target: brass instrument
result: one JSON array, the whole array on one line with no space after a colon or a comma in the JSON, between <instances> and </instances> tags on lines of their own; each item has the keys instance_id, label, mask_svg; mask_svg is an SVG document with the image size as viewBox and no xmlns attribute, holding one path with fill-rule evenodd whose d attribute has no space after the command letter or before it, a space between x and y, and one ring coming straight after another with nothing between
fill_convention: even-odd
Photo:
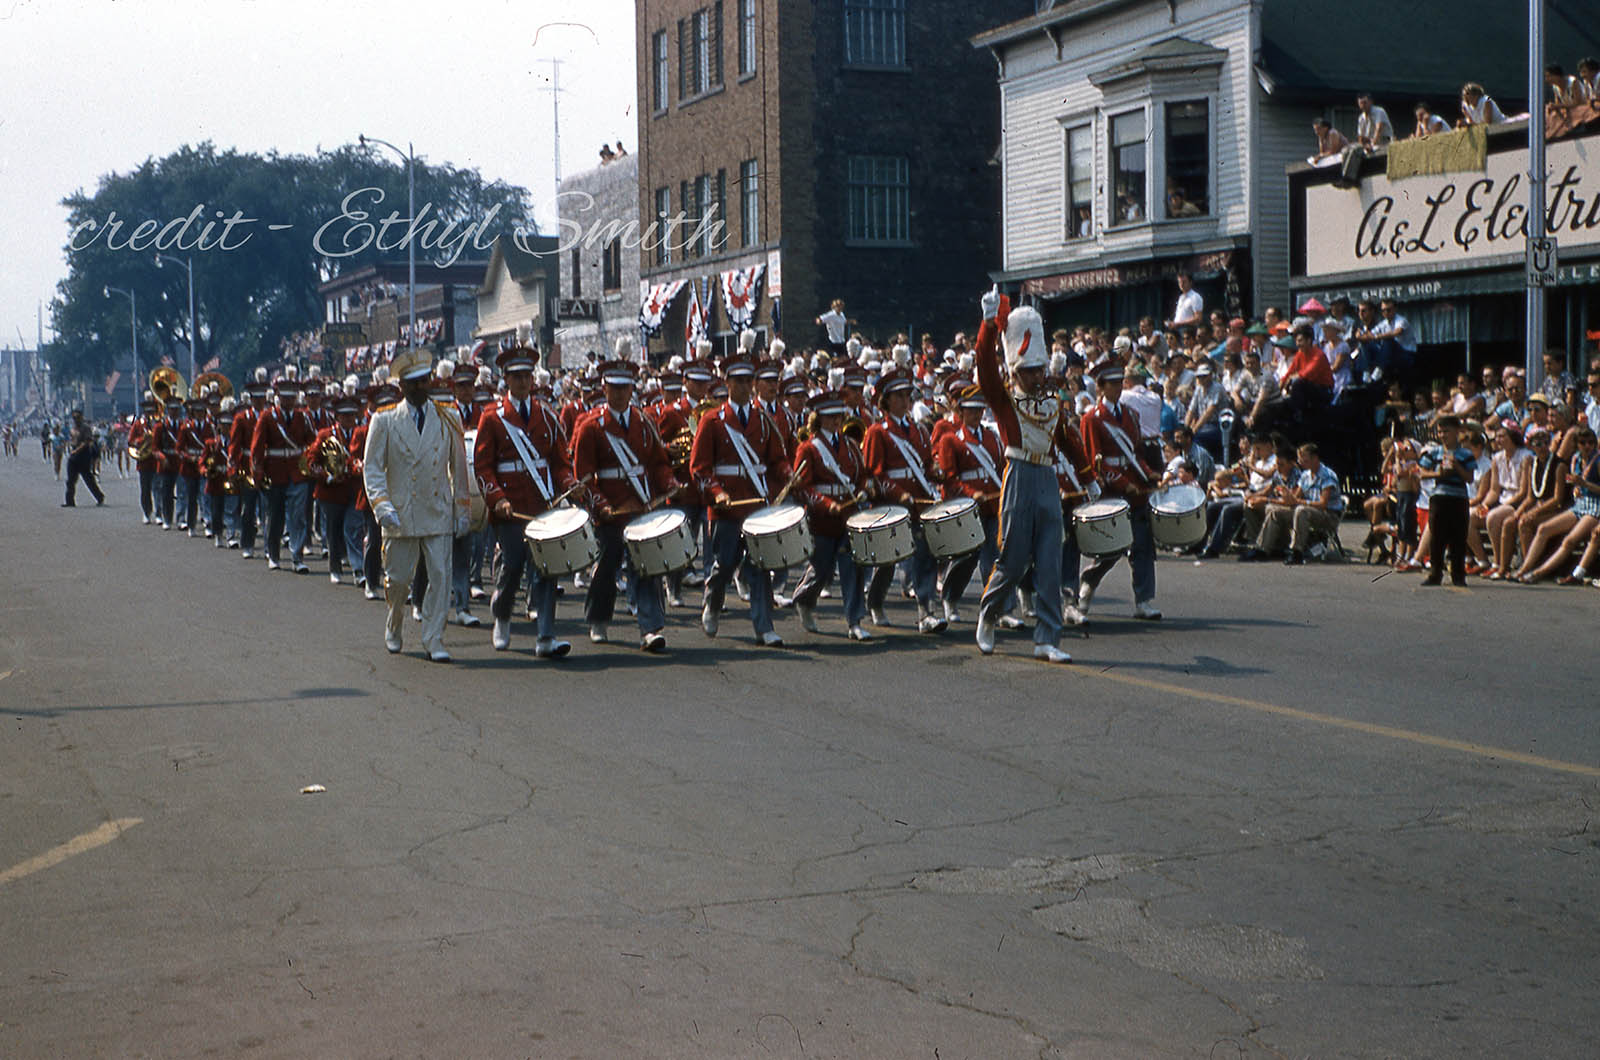
<instances>
[{"instance_id":1,"label":"brass instrument","mask_svg":"<svg viewBox=\"0 0 1600 1060\"><path fill-rule=\"evenodd\" d=\"M719 408L722 402L707 397L695 405L688 417L688 424L667 441L671 463L675 466L682 466L688 462L694 438L700 419L709 412Z\"/></svg>"},{"instance_id":2,"label":"brass instrument","mask_svg":"<svg viewBox=\"0 0 1600 1060\"><path fill-rule=\"evenodd\" d=\"M215 386L219 399L234 395L234 388L230 380L220 372L205 372L195 378L192 389L195 394L203 394L208 386Z\"/></svg>"},{"instance_id":3,"label":"brass instrument","mask_svg":"<svg viewBox=\"0 0 1600 1060\"><path fill-rule=\"evenodd\" d=\"M141 461L153 458L156 454L156 441L154 431L150 429L148 423L141 420L141 425L144 429L137 443L129 448L129 457L135 461Z\"/></svg>"},{"instance_id":4,"label":"brass instrument","mask_svg":"<svg viewBox=\"0 0 1600 1060\"><path fill-rule=\"evenodd\" d=\"M214 480L227 478L227 458L226 453L212 446L208 446L200 462L201 473L206 478Z\"/></svg>"},{"instance_id":5,"label":"brass instrument","mask_svg":"<svg viewBox=\"0 0 1600 1060\"><path fill-rule=\"evenodd\" d=\"M302 474L311 476L319 472L324 473L328 481L337 482L346 477L350 472L352 458L347 448L334 434L330 434L314 451L308 447L299 457L299 469Z\"/></svg>"},{"instance_id":6,"label":"brass instrument","mask_svg":"<svg viewBox=\"0 0 1600 1060\"><path fill-rule=\"evenodd\" d=\"M175 369L169 366L161 366L151 372L149 378L149 389L164 410L169 399L175 396L180 400L187 400L188 388L182 375Z\"/></svg>"}]
</instances>

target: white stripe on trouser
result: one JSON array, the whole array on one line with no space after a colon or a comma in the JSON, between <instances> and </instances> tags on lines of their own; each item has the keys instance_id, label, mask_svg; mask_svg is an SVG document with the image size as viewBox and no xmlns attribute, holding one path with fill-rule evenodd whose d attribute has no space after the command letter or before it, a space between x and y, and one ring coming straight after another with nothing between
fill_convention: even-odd
<instances>
[{"instance_id":1,"label":"white stripe on trouser","mask_svg":"<svg viewBox=\"0 0 1600 1060\"><path fill-rule=\"evenodd\" d=\"M1007 465L1003 480L1000 509L1000 552L980 600L980 614L997 619L1030 566L1034 571L1035 610L1034 643L1056 645L1062 629L1061 568L1064 522L1054 467L1013 461Z\"/></svg>"},{"instance_id":2,"label":"white stripe on trouser","mask_svg":"<svg viewBox=\"0 0 1600 1060\"><path fill-rule=\"evenodd\" d=\"M406 599L420 558L426 565L429 583L421 603L422 619L421 644L426 651L442 649L450 593L449 562L452 539L450 534L402 537L385 534L383 538L383 555L388 631L403 633Z\"/></svg>"}]
</instances>

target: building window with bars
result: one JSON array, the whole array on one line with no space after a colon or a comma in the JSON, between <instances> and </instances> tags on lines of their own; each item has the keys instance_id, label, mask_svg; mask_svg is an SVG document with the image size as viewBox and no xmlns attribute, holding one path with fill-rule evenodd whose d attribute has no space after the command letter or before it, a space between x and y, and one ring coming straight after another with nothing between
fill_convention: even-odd
<instances>
[{"instance_id":1,"label":"building window with bars","mask_svg":"<svg viewBox=\"0 0 1600 1060\"><path fill-rule=\"evenodd\" d=\"M668 108L669 78L668 43L666 30L662 30L652 34L652 107L655 112L663 112Z\"/></svg>"},{"instance_id":2,"label":"building window with bars","mask_svg":"<svg viewBox=\"0 0 1600 1060\"><path fill-rule=\"evenodd\" d=\"M756 6L757 0L739 0L738 17L738 66L740 77L754 74L756 67L757 35Z\"/></svg>"},{"instance_id":3,"label":"building window with bars","mask_svg":"<svg viewBox=\"0 0 1600 1060\"><path fill-rule=\"evenodd\" d=\"M755 158L740 163L739 188L741 232L741 247L747 247L760 243L759 216L758 163Z\"/></svg>"},{"instance_id":4,"label":"building window with bars","mask_svg":"<svg viewBox=\"0 0 1600 1060\"><path fill-rule=\"evenodd\" d=\"M906 29L905 0L844 0L845 60L847 65L871 67L906 67L905 33Z\"/></svg>"},{"instance_id":5,"label":"building window with bars","mask_svg":"<svg viewBox=\"0 0 1600 1060\"><path fill-rule=\"evenodd\" d=\"M679 89L680 101L692 99L721 86L723 82L722 57L722 1L700 9L678 23L679 47Z\"/></svg>"},{"instance_id":6,"label":"building window with bars","mask_svg":"<svg viewBox=\"0 0 1600 1060\"><path fill-rule=\"evenodd\" d=\"M907 158L890 156L851 156L848 161L848 240L859 243L903 244L910 242L909 165Z\"/></svg>"}]
</instances>

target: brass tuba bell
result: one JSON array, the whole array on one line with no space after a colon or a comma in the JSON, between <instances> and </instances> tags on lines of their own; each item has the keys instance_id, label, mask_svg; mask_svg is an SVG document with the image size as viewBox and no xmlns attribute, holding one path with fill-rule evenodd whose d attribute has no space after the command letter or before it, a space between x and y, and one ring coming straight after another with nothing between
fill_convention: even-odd
<instances>
[{"instance_id":1,"label":"brass tuba bell","mask_svg":"<svg viewBox=\"0 0 1600 1060\"><path fill-rule=\"evenodd\" d=\"M149 378L149 389L164 410L169 399L175 397L181 400L187 400L188 389L182 374L170 366L161 366L151 372Z\"/></svg>"}]
</instances>

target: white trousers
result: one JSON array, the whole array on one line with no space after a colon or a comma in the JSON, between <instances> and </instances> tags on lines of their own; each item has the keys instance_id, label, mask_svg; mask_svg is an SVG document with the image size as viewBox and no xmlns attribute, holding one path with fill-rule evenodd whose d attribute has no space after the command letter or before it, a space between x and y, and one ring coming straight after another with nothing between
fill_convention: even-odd
<instances>
[{"instance_id":1,"label":"white trousers","mask_svg":"<svg viewBox=\"0 0 1600 1060\"><path fill-rule=\"evenodd\" d=\"M443 633L446 622L450 588L449 569L452 539L448 534L424 536L390 536L385 532L382 548L385 577L385 594L388 607L386 631L399 635L402 629L406 600L420 558L426 564L428 583L421 603L423 648L430 652L443 649Z\"/></svg>"}]
</instances>

